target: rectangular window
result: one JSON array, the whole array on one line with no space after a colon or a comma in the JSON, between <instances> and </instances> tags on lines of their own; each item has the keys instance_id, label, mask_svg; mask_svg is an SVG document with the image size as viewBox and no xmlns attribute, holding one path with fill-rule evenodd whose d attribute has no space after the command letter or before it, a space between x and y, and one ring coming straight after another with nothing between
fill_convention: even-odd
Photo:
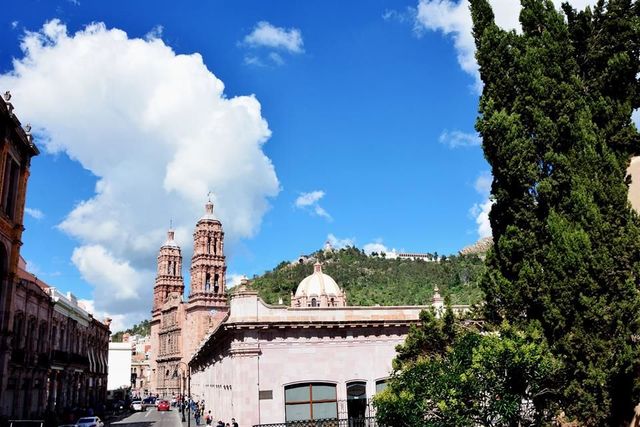
<instances>
[{"instance_id":1,"label":"rectangular window","mask_svg":"<svg viewBox=\"0 0 640 427\"><path fill-rule=\"evenodd\" d=\"M309 383L305 384L298 384L285 387L285 405L286 421L314 420L325 419L337 419L337 411L336 388L335 384L319 383Z\"/></svg>"},{"instance_id":2,"label":"rectangular window","mask_svg":"<svg viewBox=\"0 0 640 427\"><path fill-rule=\"evenodd\" d=\"M19 175L20 169L18 164L11 155L7 155L5 162L4 179L2 197L2 207L4 212L12 219L14 219Z\"/></svg>"},{"instance_id":3,"label":"rectangular window","mask_svg":"<svg viewBox=\"0 0 640 427\"><path fill-rule=\"evenodd\" d=\"M382 392L387 386L387 380L380 380L376 381L376 394Z\"/></svg>"}]
</instances>

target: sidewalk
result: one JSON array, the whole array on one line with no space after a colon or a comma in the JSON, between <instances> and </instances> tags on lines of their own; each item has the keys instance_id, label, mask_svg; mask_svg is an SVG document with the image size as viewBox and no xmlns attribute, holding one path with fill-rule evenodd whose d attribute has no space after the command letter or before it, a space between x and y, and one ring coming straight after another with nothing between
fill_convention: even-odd
<instances>
[{"instance_id":1,"label":"sidewalk","mask_svg":"<svg viewBox=\"0 0 640 427\"><path fill-rule=\"evenodd\" d=\"M189 412L188 408L185 412L185 420L186 421L182 422L182 427L188 427L189 425ZM196 427L196 424L195 419L193 416L193 411L191 411L191 415L190 424L191 427ZM182 412L178 410L179 419L182 420ZM204 419L201 419L200 427L201 426L205 425Z\"/></svg>"}]
</instances>

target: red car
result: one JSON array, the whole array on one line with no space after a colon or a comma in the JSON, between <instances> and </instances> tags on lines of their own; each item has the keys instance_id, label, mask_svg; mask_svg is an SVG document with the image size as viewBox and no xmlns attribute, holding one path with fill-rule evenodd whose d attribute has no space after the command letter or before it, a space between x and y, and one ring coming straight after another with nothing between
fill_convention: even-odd
<instances>
[{"instance_id":1,"label":"red car","mask_svg":"<svg viewBox=\"0 0 640 427\"><path fill-rule=\"evenodd\" d=\"M170 406L169 402L165 400L162 400L158 402L157 406L157 410L160 411L170 411Z\"/></svg>"}]
</instances>

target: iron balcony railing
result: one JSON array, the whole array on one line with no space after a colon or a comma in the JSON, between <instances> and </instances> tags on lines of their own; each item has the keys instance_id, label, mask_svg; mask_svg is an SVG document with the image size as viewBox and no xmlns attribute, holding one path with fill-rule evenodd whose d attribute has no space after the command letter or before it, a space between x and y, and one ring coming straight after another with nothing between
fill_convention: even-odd
<instances>
[{"instance_id":1,"label":"iron balcony railing","mask_svg":"<svg viewBox=\"0 0 640 427\"><path fill-rule=\"evenodd\" d=\"M306 421L291 421L282 423L268 424L260 424L252 426L254 427L386 427L377 422L376 418L372 417L368 417L364 418L336 419L304 420Z\"/></svg>"}]
</instances>

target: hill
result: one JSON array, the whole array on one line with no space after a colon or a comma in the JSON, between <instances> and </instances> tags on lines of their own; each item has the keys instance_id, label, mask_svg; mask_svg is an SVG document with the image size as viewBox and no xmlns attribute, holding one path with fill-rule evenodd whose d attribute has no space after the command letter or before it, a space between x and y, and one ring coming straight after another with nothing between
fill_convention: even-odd
<instances>
[{"instance_id":1,"label":"hill","mask_svg":"<svg viewBox=\"0 0 640 427\"><path fill-rule=\"evenodd\" d=\"M418 305L430 303L434 287L438 286L442 295L451 297L451 304L472 304L480 302L483 296L479 286L479 280L485 268L484 263L477 255L457 255L446 257L441 257L439 262L395 258L388 259L382 254L378 256L367 256L360 248L349 247L331 252L319 251L309 256L309 260L316 259L323 262L323 271L334 278L338 284L346 291L349 305ZM294 263L282 262L274 269L252 279L251 286L268 303L276 304L281 297L285 304L290 304L290 294L295 291L300 281L313 272L313 262ZM434 254L434 260L439 256Z\"/></svg>"},{"instance_id":2,"label":"hill","mask_svg":"<svg viewBox=\"0 0 640 427\"><path fill-rule=\"evenodd\" d=\"M139 324L135 324L130 328L124 331L119 331L112 334L112 342L122 342L122 338L125 333L132 335L146 336L150 335L150 320L142 320Z\"/></svg>"}]
</instances>

